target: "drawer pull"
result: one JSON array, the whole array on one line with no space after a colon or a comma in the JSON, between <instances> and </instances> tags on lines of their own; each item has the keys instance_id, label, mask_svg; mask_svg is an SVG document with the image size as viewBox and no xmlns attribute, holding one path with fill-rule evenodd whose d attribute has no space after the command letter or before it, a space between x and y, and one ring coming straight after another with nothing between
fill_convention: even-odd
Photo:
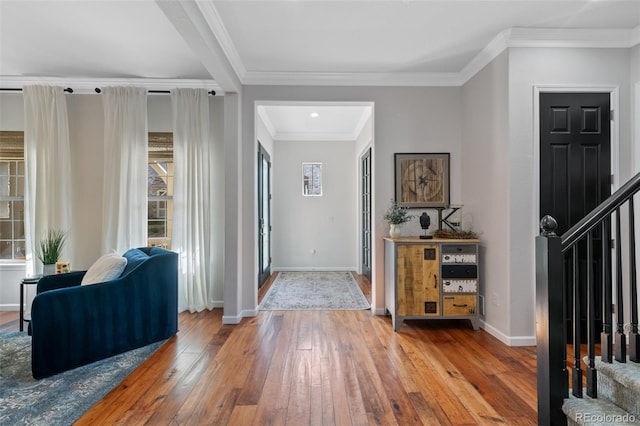
<instances>
[{"instance_id":1,"label":"drawer pull","mask_svg":"<svg viewBox=\"0 0 640 426\"><path fill-rule=\"evenodd\" d=\"M434 275L434 288L437 288L438 286L438 279L437 275Z\"/></svg>"},{"instance_id":2,"label":"drawer pull","mask_svg":"<svg viewBox=\"0 0 640 426\"><path fill-rule=\"evenodd\" d=\"M455 307L463 308L468 306L468 304L453 304L454 308Z\"/></svg>"}]
</instances>

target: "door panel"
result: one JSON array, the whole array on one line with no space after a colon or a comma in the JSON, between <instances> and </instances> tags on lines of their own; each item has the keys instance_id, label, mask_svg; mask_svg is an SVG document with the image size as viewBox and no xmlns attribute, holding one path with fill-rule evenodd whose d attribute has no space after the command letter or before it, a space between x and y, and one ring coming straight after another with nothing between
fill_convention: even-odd
<instances>
[{"instance_id":1,"label":"door panel","mask_svg":"<svg viewBox=\"0 0 640 426\"><path fill-rule=\"evenodd\" d=\"M540 217L550 213L558 222L557 234L561 235L586 215L610 195L611 156L610 135L610 95L606 93L541 93L540 101ZM596 229L592 234L594 253L593 262L589 264L596 282L597 327L601 327L601 234L600 229ZM584 278L587 267L586 250L586 241L577 247L579 276ZM570 333L573 308L573 295L568 285L568 291L565 296L567 321ZM570 259L571 253L567 253L565 268L568 282L572 281L572 265ZM586 289L581 288L582 307L586 302ZM586 332L586 322L581 329ZM584 287L584 279L579 280Z\"/></svg>"},{"instance_id":2,"label":"door panel","mask_svg":"<svg viewBox=\"0 0 640 426\"><path fill-rule=\"evenodd\" d=\"M422 245L400 244L397 248L397 316L439 316L440 312L439 299L440 292L439 287L439 251L437 245Z\"/></svg>"}]
</instances>

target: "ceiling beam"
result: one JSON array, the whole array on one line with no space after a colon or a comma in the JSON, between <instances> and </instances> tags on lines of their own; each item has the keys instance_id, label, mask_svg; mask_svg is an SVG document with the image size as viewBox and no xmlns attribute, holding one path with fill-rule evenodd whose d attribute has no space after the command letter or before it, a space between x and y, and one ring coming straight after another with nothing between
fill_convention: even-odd
<instances>
[{"instance_id":1,"label":"ceiling beam","mask_svg":"<svg viewBox=\"0 0 640 426\"><path fill-rule=\"evenodd\" d=\"M233 67L201 8L196 1L154 0L170 22L199 59L210 74L225 92L241 92L242 84L240 78Z\"/></svg>"}]
</instances>

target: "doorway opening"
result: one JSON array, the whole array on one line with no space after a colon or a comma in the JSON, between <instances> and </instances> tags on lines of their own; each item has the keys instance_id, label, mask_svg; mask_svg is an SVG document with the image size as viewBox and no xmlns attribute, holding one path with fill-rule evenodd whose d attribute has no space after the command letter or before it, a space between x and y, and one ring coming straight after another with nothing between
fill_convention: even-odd
<instances>
[{"instance_id":1,"label":"doorway opening","mask_svg":"<svg viewBox=\"0 0 640 426\"><path fill-rule=\"evenodd\" d=\"M373 151L373 102L292 102L258 101L255 105L255 134L257 158L257 177L256 266L258 281L257 290L267 279L265 253L270 252L269 273L292 271L347 271L370 276L370 261L363 258L367 253L371 256L371 195L373 191L373 170L371 166ZM369 181L366 187L361 172L363 157L367 154L369 164L367 174ZM269 211L269 239L264 238L264 211ZM261 164L267 157L271 173L268 184ZM369 205L363 197L363 190L367 191ZM309 188L322 188L311 193ZM365 208L369 218L363 212Z\"/></svg>"}]
</instances>

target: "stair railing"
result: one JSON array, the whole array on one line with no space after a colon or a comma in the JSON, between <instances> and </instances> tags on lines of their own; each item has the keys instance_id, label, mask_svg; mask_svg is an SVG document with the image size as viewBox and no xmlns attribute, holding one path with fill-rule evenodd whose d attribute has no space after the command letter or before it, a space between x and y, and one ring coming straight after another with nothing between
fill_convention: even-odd
<instances>
[{"instance_id":1,"label":"stair railing","mask_svg":"<svg viewBox=\"0 0 640 426\"><path fill-rule=\"evenodd\" d=\"M625 333L624 316L626 305L630 310L629 346L628 355L631 361L640 363L640 338L638 332L638 298L636 276L635 233L633 196L640 191L640 174L637 174L617 191L561 236L556 235L557 224L554 218L547 215L541 219L541 235L536 238L536 320L538 425L567 425L567 419L562 410L563 401L569 396L569 386L567 364L567 343L570 339L573 346L572 394L581 399L583 395L583 379L581 347L581 316L584 311L587 317L586 326L587 345L586 390L588 397L597 398L597 372L595 367L596 345L596 290L593 262L593 232L600 230L602 238L602 310L603 322L600 340L602 361L612 363L614 358L617 362L625 363L627 359L627 342ZM629 232L628 245L628 274L623 274L621 227L621 209L625 203L628 214L627 223ZM612 218L615 218L615 248L613 257L616 263L615 303L616 329L613 329L613 303L612 256L610 232ZM569 285L573 295L572 339L568 337L566 326L565 294ZM577 246L584 241L588 266L582 275L578 264ZM571 255L572 271L565 271L565 252ZM628 299L625 295L623 277L628 279ZM586 307L581 304L582 292L586 292ZM567 283L565 278L569 273L573 282Z\"/></svg>"}]
</instances>

